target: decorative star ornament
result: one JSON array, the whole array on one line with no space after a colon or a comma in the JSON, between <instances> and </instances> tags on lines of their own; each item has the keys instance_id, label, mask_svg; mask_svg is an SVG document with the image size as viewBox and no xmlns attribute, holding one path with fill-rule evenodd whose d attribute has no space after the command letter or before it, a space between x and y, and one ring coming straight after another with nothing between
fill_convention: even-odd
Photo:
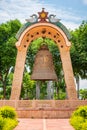
<instances>
[{"instance_id":1,"label":"decorative star ornament","mask_svg":"<svg viewBox=\"0 0 87 130\"><path fill-rule=\"evenodd\" d=\"M49 22L47 21L48 17L48 12L45 12L44 9L43 7L41 12L38 12L39 16L38 19L40 19L39 22Z\"/></svg>"},{"instance_id":2,"label":"decorative star ornament","mask_svg":"<svg viewBox=\"0 0 87 130\"><path fill-rule=\"evenodd\" d=\"M48 17L48 12L46 12L44 11L45 7L44 9L43 7L41 12L38 12L39 16L35 14L32 15L32 17L31 15L29 19L26 19L27 22L32 23L43 22L41 23L45 22L56 23L60 21L61 19L56 18L56 15L52 14L51 13Z\"/></svg>"}]
</instances>

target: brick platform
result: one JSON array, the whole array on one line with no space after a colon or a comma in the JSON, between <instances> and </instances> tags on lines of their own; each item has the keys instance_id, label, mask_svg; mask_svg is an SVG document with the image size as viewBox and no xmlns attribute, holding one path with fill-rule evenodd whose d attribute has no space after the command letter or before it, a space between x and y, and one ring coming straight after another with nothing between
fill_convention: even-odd
<instances>
[{"instance_id":1,"label":"brick platform","mask_svg":"<svg viewBox=\"0 0 87 130\"><path fill-rule=\"evenodd\" d=\"M87 105L87 100L0 100L0 108L1 106L5 106L7 105L11 106L15 108L18 114L18 117L21 118L40 118L38 119L42 118L51 119L66 118L69 118L74 110L78 107L82 105Z\"/></svg>"}]
</instances>

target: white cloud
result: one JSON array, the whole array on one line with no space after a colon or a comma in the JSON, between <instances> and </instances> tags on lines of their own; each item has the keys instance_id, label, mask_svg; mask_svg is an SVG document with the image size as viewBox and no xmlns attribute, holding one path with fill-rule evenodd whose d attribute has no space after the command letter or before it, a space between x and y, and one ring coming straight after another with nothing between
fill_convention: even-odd
<instances>
[{"instance_id":1,"label":"white cloud","mask_svg":"<svg viewBox=\"0 0 87 130\"><path fill-rule=\"evenodd\" d=\"M79 27L80 24L74 22L68 21L63 21L62 23L69 29L75 30L75 29Z\"/></svg>"},{"instance_id":2,"label":"white cloud","mask_svg":"<svg viewBox=\"0 0 87 130\"><path fill-rule=\"evenodd\" d=\"M87 0L83 0L84 4L87 4Z\"/></svg>"},{"instance_id":3,"label":"white cloud","mask_svg":"<svg viewBox=\"0 0 87 130\"><path fill-rule=\"evenodd\" d=\"M67 27L72 29L78 27L78 25L79 25L77 21L81 21L81 18L76 16L76 14L71 13L74 11L69 12L67 8L67 10L58 8L59 9L55 8L55 6L50 3L49 4L45 4L45 2L43 1L37 0L31 1L33 0L25 0L27 1L23 0L1 0L0 3L0 23L7 21L11 19L16 19L16 18L20 20L21 20L22 23L24 23L26 18L30 18L28 17L34 13L38 14L36 13L40 11L41 11L42 8L45 7L45 10L49 12L49 14L56 14L58 18L60 18L62 23L63 20L63 22ZM67 21L69 22L66 22Z\"/></svg>"}]
</instances>

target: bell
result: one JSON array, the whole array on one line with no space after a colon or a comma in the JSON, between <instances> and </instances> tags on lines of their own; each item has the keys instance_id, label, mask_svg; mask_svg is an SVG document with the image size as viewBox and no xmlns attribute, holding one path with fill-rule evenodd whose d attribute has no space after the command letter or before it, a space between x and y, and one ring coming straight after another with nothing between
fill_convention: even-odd
<instances>
[{"instance_id":1,"label":"bell","mask_svg":"<svg viewBox=\"0 0 87 130\"><path fill-rule=\"evenodd\" d=\"M57 80L57 76L55 72L53 62L52 55L49 50L47 46L48 45L42 45L37 53L35 58L35 62L33 67L33 71L31 77L32 80L36 80L45 81L49 80L47 81L51 80L52 82L52 80L56 81Z\"/></svg>"}]
</instances>

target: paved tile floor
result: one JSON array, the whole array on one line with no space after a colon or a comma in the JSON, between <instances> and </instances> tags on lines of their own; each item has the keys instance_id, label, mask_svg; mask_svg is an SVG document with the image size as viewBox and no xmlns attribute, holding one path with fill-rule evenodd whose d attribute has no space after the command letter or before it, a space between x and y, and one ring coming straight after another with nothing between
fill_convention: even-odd
<instances>
[{"instance_id":1,"label":"paved tile floor","mask_svg":"<svg viewBox=\"0 0 87 130\"><path fill-rule=\"evenodd\" d=\"M30 119L26 118L28 119L22 118L20 120L19 118L19 122L18 126L13 130L74 130L74 129L69 123L69 119Z\"/></svg>"}]
</instances>

